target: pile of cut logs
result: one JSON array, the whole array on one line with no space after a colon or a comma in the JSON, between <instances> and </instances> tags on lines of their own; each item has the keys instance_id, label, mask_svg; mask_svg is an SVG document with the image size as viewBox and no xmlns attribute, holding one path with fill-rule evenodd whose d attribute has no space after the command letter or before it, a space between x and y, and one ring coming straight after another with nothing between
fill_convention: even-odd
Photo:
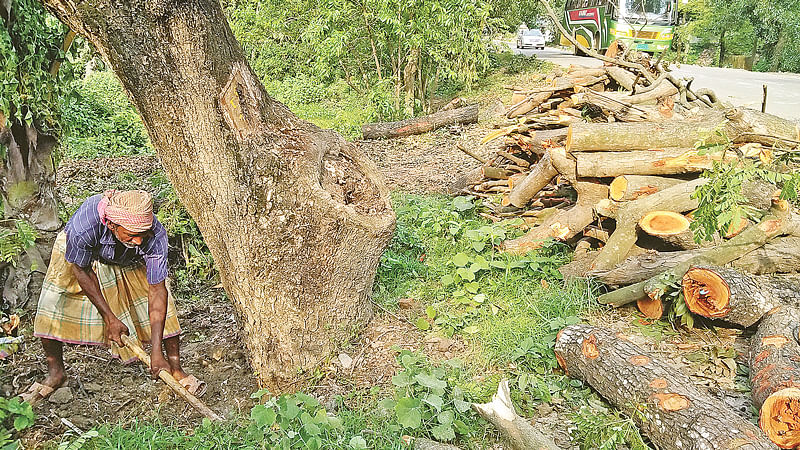
<instances>
[{"instance_id":1,"label":"pile of cut logs","mask_svg":"<svg viewBox=\"0 0 800 450\"><path fill-rule=\"evenodd\" d=\"M758 326L750 355L753 404L761 408L760 431L719 402L693 387L686 376L611 331L582 325L568 327L557 337L556 354L565 371L586 381L620 408L634 408L642 429L659 448L773 448L773 442L786 449L800 446L800 280L791 274L800 271L800 219L792 205L778 196L780 186L761 181L745 184L742 192L755 223L743 219L708 242L697 242L690 225L699 200L692 194L709 180L700 174L719 160L771 158L772 152L800 149L800 129L796 123L758 111L724 106L709 89L692 89L691 80L678 80L660 65L620 59L601 68L571 67L547 77L544 87L516 88L504 122L483 141L502 143L488 160L469 149L461 149L485 163L479 172L470 173L462 182L467 193L484 198L492 220L521 216L531 227L525 236L503 243L505 252L526 253L552 237L576 246L576 261L561 269L565 276L590 276L615 289L600 297L600 301L616 307L634 302L649 319L664 315L666 294L677 287L692 315L740 327ZM715 146L728 148L723 152L703 151Z\"/></svg>"}]
</instances>

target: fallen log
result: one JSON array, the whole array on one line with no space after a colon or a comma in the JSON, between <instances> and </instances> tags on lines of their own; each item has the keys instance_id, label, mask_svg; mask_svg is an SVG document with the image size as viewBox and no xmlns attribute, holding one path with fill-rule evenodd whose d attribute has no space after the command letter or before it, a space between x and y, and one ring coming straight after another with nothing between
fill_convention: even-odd
<instances>
[{"instance_id":1,"label":"fallen log","mask_svg":"<svg viewBox=\"0 0 800 450\"><path fill-rule=\"evenodd\" d=\"M706 250L700 249L682 251L668 252L652 251L629 257L612 269L601 271L597 270L588 272L586 276L591 277L604 284L616 286L634 284L654 277L665 270L672 268L681 263L702 255ZM731 262L732 267L744 272L756 275L764 274L800 272L800 237L788 236L777 238Z\"/></svg>"},{"instance_id":2,"label":"fallen log","mask_svg":"<svg viewBox=\"0 0 800 450\"><path fill-rule=\"evenodd\" d=\"M741 138L747 139L755 134L776 136L776 138L797 139L795 124L789 120L747 109L732 109L721 114L715 113L699 121L671 121L654 124L650 123L577 123L570 126L566 144L568 152L581 151L618 151L669 148L694 148L699 141L708 145L715 144L726 144L730 141L741 142ZM619 97L620 100L631 102L629 97ZM720 129L725 133L719 133L715 131Z\"/></svg>"},{"instance_id":3,"label":"fallen log","mask_svg":"<svg viewBox=\"0 0 800 450\"><path fill-rule=\"evenodd\" d=\"M789 203L783 200L773 200L773 206L757 225L750 226L743 232L732 239L710 248L689 259L646 280L602 295L598 298L599 302L615 306L621 306L655 294L646 290L647 284L658 283L663 284L680 280L689 268L697 264L705 264L724 265L760 247L777 236L788 234L799 234L800 225L791 213Z\"/></svg>"},{"instance_id":4,"label":"fallen log","mask_svg":"<svg viewBox=\"0 0 800 450\"><path fill-rule=\"evenodd\" d=\"M736 448L763 449L775 448L756 426L736 414L728 405L696 388L688 377L679 370L611 331L606 329L579 324L566 327L557 334L555 351L558 362L569 376L583 380L614 405L628 413L658 449L732 449Z\"/></svg>"},{"instance_id":5,"label":"fallen log","mask_svg":"<svg viewBox=\"0 0 800 450\"><path fill-rule=\"evenodd\" d=\"M507 118L516 118L529 112L540 105L551 97L553 93L551 92L537 92L529 95L519 102L512 105L506 115Z\"/></svg>"},{"instance_id":6,"label":"fallen log","mask_svg":"<svg viewBox=\"0 0 800 450\"><path fill-rule=\"evenodd\" d=\"M773 442L782 448L797 448L800 444L800 369L798 365L800 358L800 347L797 340L797 327L800 322L800 312L797 308L779 306L766 314L759 325L757 331L751 340L750 363L750 378L752 386L751 394L754 406L760 409L759 426Z\"/></svg>"},{"instance_id":7,"label":"fallen log","mask_svg":"<svg viewBox=\"0 0 800 450\"><path fill-rule=\"evenodd\" d=\"M516 413L512 403L507 379L503 379L498 386L498 390L490 403L480 404L472 404L473 409L483 418L494 425L509 442L512 448L516 450L556 450L560 449L553 442L533 427L528 420L521 417Z\"/></svg>"},{"instance_id":8,"label":"fallen log","mask_svg":"<svg viewBox=\"0 0 800 450\"><path fill-rule=\"evenodd\" d=\"M472 105L464 107L436 113L421 117L412 118L396 122L391 122L367 124L362 126L362 131L363 139L380 139L384 138L389 139L407 136L429 132L444 126L455 124L466 124L477 123L478 119L478 105Z\"/></svg>"},{"instance_id":9,"label":"fallen log","mask_svg":"<svg viewBox=\"0 0 800 450\"><path fill-rule=\"evenodd\" d=\"M614 97L632 104L642 104L651 102L655 102L660 99L666 97L670 97L678 93L678 89L673 84L666 80L662 80L660 83L651 89L647 90L637 94L625 93L621 92L611 93Z\"/></svg>"},{"instance_id":10,"label":"fallen log","mask_svg":"<svg viewBox=\"0 0 800 450\"><path fill-rule=\"evenodd\" d=\"M756 275L744 274L734 269L707 265L697 265L690 268L683 277L681 284L687 309L700 316L723 321L748 328L762 318L766 313L782 303L796 305L800 305L800 280L784 276Z\"/></svg>"},{"instance_id":11,"label":"fallen log","mask_svg":"<svg viewBox=\"0 0 800 450\"><path fill-rule=\"evenodd\" d=\"M701 178L674 186L652 195L622 205L616 217L617 224L615 230L597 256L591 270L602 270L609 269L625 259L628 252L633 246L637 240L636 229L637 225L646 214L654 210L682 212L697 208L698 199L691 198L696 189L709 181Z\"/></svg>"},{"instance_id":12,"label":"fallen log","mask_svg":"<svg viewBox=\"0 0 800 450\"><path fill-rule=\"evenodd\" d=\"M607 152L572 152L571 155L577 160L577 170L580 177L617 177L623 175L669 175L693 173L698 173L712 168L713 162L722 160L722 153L712 153L702 154L697 150L681 148L670 148L666 149Z\"/></svg>"},{"instance_id":13,"label":"fallen log","mask_svg":"<svg viewBox=\"0 0 800 450\"><path fill-rule=\"evenodd\" d=\"M656 176L638 175L622 175L615 178L610 185L609 194L609 198L615 201L629 201L653 194L662 190L676 185L685 182L685 180L674 178Z\"/></svg>"},{"instance_id":14,"label":"fallen log","mask_svg":"<svg viewBox=\"0 0 800 450\"><path fill-rule=\"evenodd\" d=\"M625 88L626 90L631 91L633 90L636 78L632 72L621 67L615 66L606 66L604 69L607 75L621 86Z\"/></svg>"}]
</instances>

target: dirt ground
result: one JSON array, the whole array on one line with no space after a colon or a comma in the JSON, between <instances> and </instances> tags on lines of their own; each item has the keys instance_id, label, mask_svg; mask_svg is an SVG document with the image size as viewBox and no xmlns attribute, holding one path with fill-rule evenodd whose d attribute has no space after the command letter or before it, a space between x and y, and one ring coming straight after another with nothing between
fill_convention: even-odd
<instances>
[{"instance_id":1,"label":"dirt ground","mask_svg":"<svg viewBox=\"0 0 800 450\"><path fill-rule=\"evenodd\" d=\"M151 380L143 365L136 363L126 366L111 358L107 348L65 346L68 377L67 390L54 401L44 401L36 406L37 420L35 427L25 435L26 444L33 447L63 434L68 429L62 418L84 430L103 423L130 423L135 420L158 418L162 423L193 427L200 417L181 400L171 395L161 383ZM219 288L195 292L176 292L180 320L184 331L182 353L186 370L208 383L208 392L202 399L214 410L227 417L248 413L252 405L250 394L259 388L249 364L233 308ZM424 335L409 320L418 313L413 309L393 313L379 310L358 341L345 348L322 367L321 377L308 381L306 391L317 395L323 403L332 407L334 396L377 385L386 387L397 370L394 347L424 351L436 361L455 357L468 358L472 349L461 340ZM389 141L365 141L357 144L381 167L391 189L419 193L446 193L449 185L458 176L480 164L456 148L459 143L485 155L491 150L478 144L492 124L491 112L480 124L444 128L428 134ZM603 313L591 320L627 334L636 343L670 360L745 417L750 418L749 396L737 387L735 371L731 372L723 357L703 356L734 347L740 356L746 353L748 339L739 332L703 329L680 333L643 323L631 308ZM116 187L155 190L157 183L145 182L163 175L155 157L135 157L63 162L58 171L58 192L66 207L74 207L85 195ZM45 377L46 367L40 342L28 338L23 350L4 362L0 382L2 396L9 397L23 391L29 384ZM559 445L570 448L565 406L545 406L536 420L542 430L551 433ZM33 313L29 310L23 317L24 334L31 337Z\"/></svg>"}]
</instances>

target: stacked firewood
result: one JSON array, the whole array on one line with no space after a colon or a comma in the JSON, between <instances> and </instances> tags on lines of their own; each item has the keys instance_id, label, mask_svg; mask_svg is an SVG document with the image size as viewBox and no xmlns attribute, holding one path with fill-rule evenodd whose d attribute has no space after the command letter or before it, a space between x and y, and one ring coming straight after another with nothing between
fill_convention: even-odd
<instances>
[{"instance_id":1,"label":"stacked firewood","mask_svg":"<svg viewBox=\"0 0 800 450\"><path fill-rule=\"evenodd\" d=\"M467 186L467 192L484 198L492 220L521 216L531 228L524 236L503 243L505 252L526 253L552 237L576 246L575 261L561 270L567 276L591 276L612 288L599 301L616 307L634 302L647 317L658 318L665 314L667 293L678 292L691 314L741 327L758 326L751 357L754 405L761 408L761 428L772 441L787 449L800 446L800 281L789 274L800 271L800 220L791 204L778 198L780 186L765 182L746 183L742 193L757 220L753 224L744 218L705 243L694 238L692 214L699 204L694 192L709 180L699 175L724 158L770 158L776 149L795 151L800 147L800 128L793 122L757 111L723 106L710 89L692 89L691 80L678 80L657 63L628 62L619 57L620 64L611 63L601 68L571 67L548 77L544 87L516 88L504 122L484 140L501 144ZM564 370L589 382L615 404L631 404L631 395L646 403L644 429L661 448L677 448L702 441L717 449L736 442L766 449L771 444L746 423L689 385L663 362L603 329L575 328L557 339L556 351ZM723 432L711 423L696 429L686 423L702 415L731 425ZM629 396L618 388L624 379L631 391ZM704 151L713 145L728 148L725 152ZM675 431L655 438L662 428Z\"/></svg>"}]
</instances>

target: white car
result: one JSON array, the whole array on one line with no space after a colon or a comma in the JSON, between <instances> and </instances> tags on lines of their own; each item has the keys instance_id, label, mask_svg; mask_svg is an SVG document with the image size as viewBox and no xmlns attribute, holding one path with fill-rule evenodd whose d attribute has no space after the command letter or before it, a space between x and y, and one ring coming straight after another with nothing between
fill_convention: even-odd
<instances>
[{"instance_id":1,"label":"white car","mask_svg":"<svg viewBox=\"0 0 800 450\"><path fill-rule=\"evenodd\" d=\"M516 47L521 49L524 48L534 48L542 50L545 48L545 38L542 33L539 29L532 29L530 30L525 30L518 36L517 40Z\"/></svg>"}]
</instances>

